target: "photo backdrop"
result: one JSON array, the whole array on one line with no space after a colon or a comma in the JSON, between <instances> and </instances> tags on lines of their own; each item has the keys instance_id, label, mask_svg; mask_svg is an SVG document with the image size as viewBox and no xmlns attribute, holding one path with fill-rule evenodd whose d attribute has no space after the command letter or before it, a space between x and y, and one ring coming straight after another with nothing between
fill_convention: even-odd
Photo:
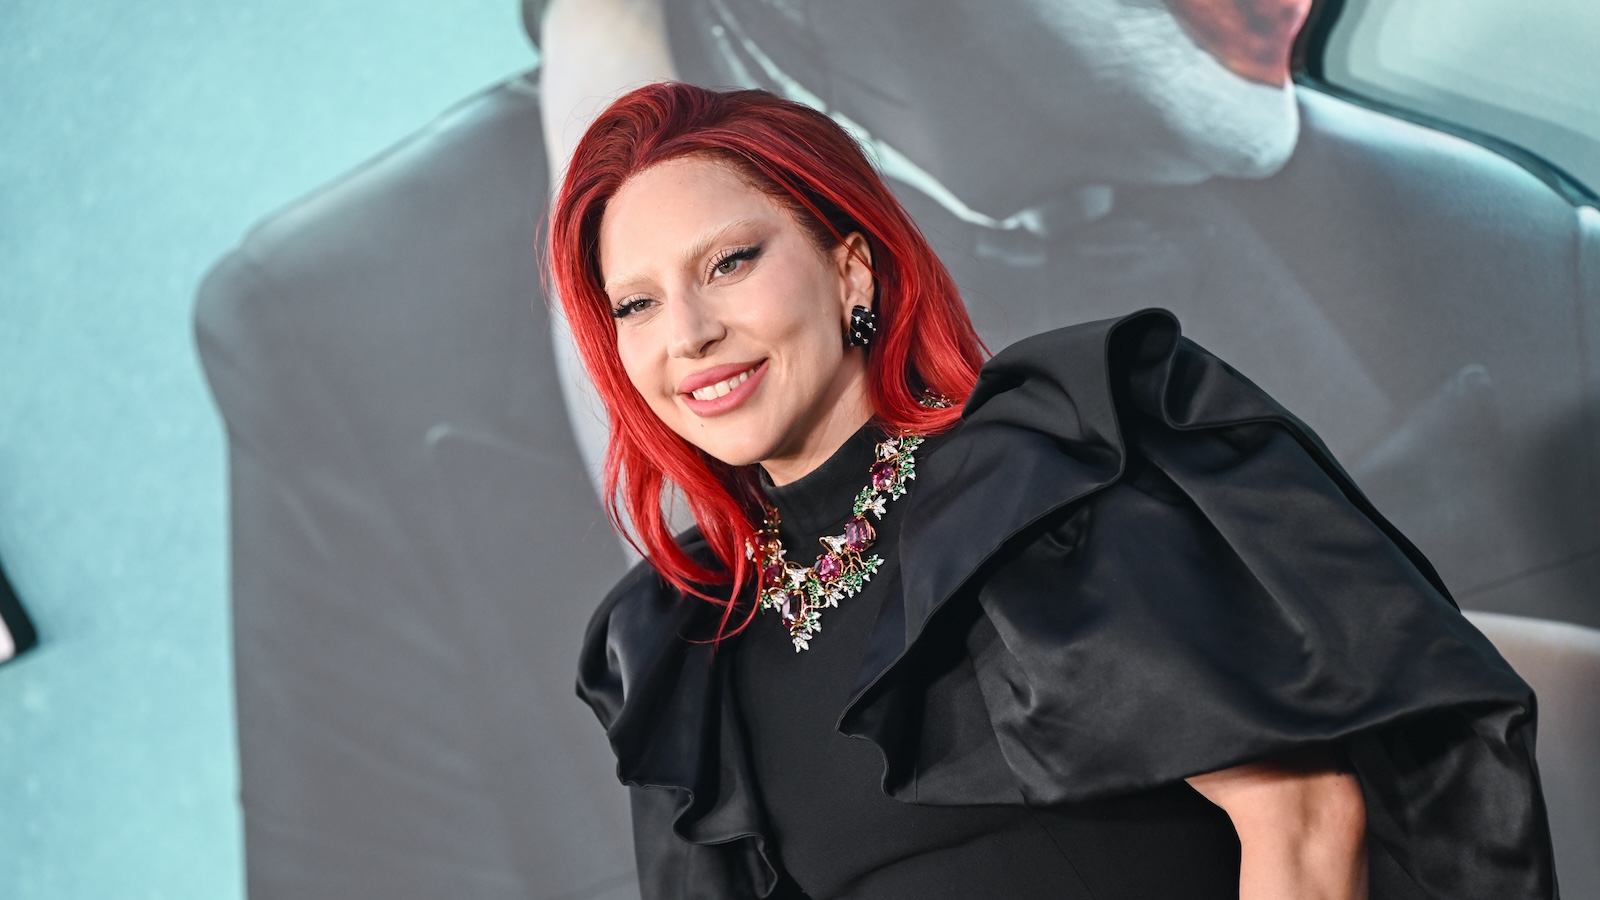
<instances>
[{"instance_id":1,"label":"photo backdrop","mask_svg":"<svg viewBox=\"0 0 1600 900\"><path fill-rule=\"evenodd\" d=\"M0 895L23 897L346 897L623 898L635 896L626 806L602 733L572 693L576 650L591 609L630 561L604 521L594 483L606 426L540 289L537 242L548 193L588 115L628 86L655 77L769 89L828 111L860 137L950 267L991 349L1048 328L1156 305L1316 428L1370 496L1435 562L1463 606L1600 626L1600 282L1593 55L1600 50L1600 16L1579 0L1506 21L1494 1L1008 0L985 4L904 0L551 0L522 6L531 51L502 5L278 3L241 9L10 6L0 36L0 104L20 126L0 137L0 554L41 645L0 667L0 803L25 814L0 816Z\"/></svg>"},{"instance_id":2,"label":"photo backdrop","mask_svg":"<svg viewBox=\"0 0 1600 900\"><path fill-rule=\"evenodd\" d=\"M865 144L952 271L984 338L993 349L1045 329L1157 305L1176 311L1190 336L1237 367L1314 426L1383 511L1425 550L1465 606L1600 625L1600 488L1594 348L1600 347L1600 228L1582 187L1531 155L1508 157L1290 78L1289 60L1309 4L1300 0L1018 0L981 4L912 0L676 0L570 4L525 6L545 65L474 98L370 165L258 227L208 278L197 308L201 354L231 435L236 657L250 887L263 896L332 896L351 887L423 897L465 882L481 896L627 897L630 836L608 749L587 710L568 699L578 633L627 560L605 525L594 484L606 428L560 326L538 293L537 236L546 198L581 127L608 97L652 77L768 89L831 113ZM429 809L428 841L407 811Z\"/></svg>"}]
</instances>

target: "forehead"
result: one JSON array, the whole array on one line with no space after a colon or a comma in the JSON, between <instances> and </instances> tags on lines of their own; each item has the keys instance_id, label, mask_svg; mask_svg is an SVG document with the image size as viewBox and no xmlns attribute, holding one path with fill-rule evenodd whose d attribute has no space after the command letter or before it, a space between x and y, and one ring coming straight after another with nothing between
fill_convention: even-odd
<instances>
[{"instance_id":1,"label":"forehead","mask_svg":"<svg viewBox=\"0 0 1600 900\"><path fill-rule=\"evenodd\" d=\"M608 203L599 228L599 260L603 279L610 280L625 271L683 262L682 257L716 236L718 231L739 222L773 225L789 224L791 217L765 194L749 185L737 171L720 161L686 157L657 164L634 175L622 185Z\"/></svg>"}]
</instances>

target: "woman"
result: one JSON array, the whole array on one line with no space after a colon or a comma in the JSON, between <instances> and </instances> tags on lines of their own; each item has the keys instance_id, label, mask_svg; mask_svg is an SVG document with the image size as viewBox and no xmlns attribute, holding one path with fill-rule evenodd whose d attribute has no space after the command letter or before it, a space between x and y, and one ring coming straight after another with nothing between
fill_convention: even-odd
<instances>
[{"instance_id":1,"label":"woman","mask_svg":"<svg viewBox=\"0 0 1600 900\"><path fill-rule=\"evenodd\" d=\"M605 473L615 521L648 559L603 602L586 639L578 688L604 724L633 797L640 880L646 897L1364 897L1430 897L1554 897L1547 829L1532 756L1533 696L1457 610L1425 560L1374 511L1311 432L1237 373L1179 336L1175 319L1159 310L1051 332L1016 344L987 363L950 278L849 137L823 115L765 94L656 84L626 94L599 116L577 146L551 217L551 279L613 423ZM673 539L661 504L676 489L699 527Z\"/></svg>"}]
</instances>

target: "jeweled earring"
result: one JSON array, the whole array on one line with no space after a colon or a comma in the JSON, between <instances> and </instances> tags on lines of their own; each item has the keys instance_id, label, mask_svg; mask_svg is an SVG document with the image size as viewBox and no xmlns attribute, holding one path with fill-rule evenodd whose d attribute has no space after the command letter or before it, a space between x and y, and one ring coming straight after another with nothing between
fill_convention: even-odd
<instances>
[{"instance_id":1,"label":"jeweled earring","mask_svg":"<svg viewBox=\"0 0 1600 900\"><path fill-rule=\"evenodd\" d=\"M866 306L857 305L852 308L850 315L850 329L846 339L847 346L856 347L865 347L869 345L877 330L877 314Z\"/></svg>"}]
</instances>

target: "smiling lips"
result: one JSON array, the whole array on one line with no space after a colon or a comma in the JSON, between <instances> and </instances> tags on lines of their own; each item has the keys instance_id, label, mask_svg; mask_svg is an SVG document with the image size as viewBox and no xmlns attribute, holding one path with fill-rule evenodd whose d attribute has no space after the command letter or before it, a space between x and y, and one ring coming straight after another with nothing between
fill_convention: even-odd
<instances>
[{"instance_id":1,"label":"smiling lips","mask_svg":"<svg viewBox=\"0 0 1600 900\"><path fill-rule=\"evenodd\" d=\"M766 370L766 360L755 363L739 363L716 367L685 379L679 385L679 394L692 412L703 417L722 415L742 405L754 392Z\"/></svg>"},{"instance_id":2,"label":"smiling lips","mask_svg":"<svg viewBox=\"0 0 1600 900\"><path fill-rule=\"evenodd\" d=\"M755 366L729 379L723 380L691 392L691 396L698 400L710 400L727 395L732 389L745 382L755 372Z\"/></svg>"}]
</instances>

